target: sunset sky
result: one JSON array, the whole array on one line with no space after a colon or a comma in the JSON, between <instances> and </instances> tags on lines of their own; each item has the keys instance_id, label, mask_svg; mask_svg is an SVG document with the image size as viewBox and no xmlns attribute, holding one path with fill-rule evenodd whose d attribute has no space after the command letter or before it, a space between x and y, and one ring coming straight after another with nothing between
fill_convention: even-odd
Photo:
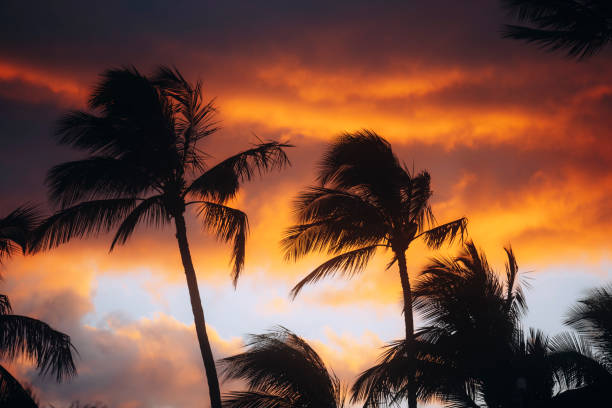
<instances>
[{"instance_id":1,"label":"sunset sky","mask_svg":"<svg viewBox=\"0 0 612 408\"><path fill-rule=\"evenodd\" d=\"M81 156L65 147L56 146L51 134L56 120L69 109L82 109L102 70L131 64L147 74L161 64L177 67L190 80L202 79L207 98L215 98L222 130L201 143L213 163L250 146L257 138L289 141L296 146L288 151L293 167L247 184L233 204L248 213L251 227L245 270L235 290L230 280L229 247L208 236L193 214L188 221L188 232L214 352L218 358L240 351L247 333L260 333L281 324L307 339L344 381L350 382L362 370L374 364L382 345L403 335L398 270L384 270L391 255L381 252L363 274L353 280L329 279L308 288L293 302L288 295L290 288L325 257L316 255L291 264L284 262L278 240L292 221L291 202L301 189L314 181L317 162L327 143L341 132L370 128L389 140L400 158L411 168L429 170L432 176L434 211L439 222L469 217L469 237L485 250L492 264L503 272L504 246L511 243L521 268L529 277L527 324L553 334L563 331L562 320L572 303L589 288L611 281L612 173L612 57L610 50L580 63L500 36L502 24L512 22L496 0L290 1L180 1L30 2L5 0L0 3L0 217L25 202L46 204L45 173L52 165ZM33 257L14 257L1 266L0 292L10 296L16 313L40 318L70 335L78 351L78 377L64 385L40 377L24 363L10 366L18 378L32 383L41 401L61 407L74 400L101 401L114 408L206 407L208 396L184 277L173 229L142 229L125 245L109 254L110 235L77 241ZM409 269L413 277L434 253L417 244L408 250ZM454 254L457 247L443 247L439 254Z\"/></svg>"}]
</instances>

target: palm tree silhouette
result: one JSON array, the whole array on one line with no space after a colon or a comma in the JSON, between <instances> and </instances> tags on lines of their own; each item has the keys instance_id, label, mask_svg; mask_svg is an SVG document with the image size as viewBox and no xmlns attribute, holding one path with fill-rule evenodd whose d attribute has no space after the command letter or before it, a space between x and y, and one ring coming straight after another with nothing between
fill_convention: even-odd
<instances>
[{"instance_id":1,"label":"palm tree silhouette","mask_svg":"<svg viewBox=\"0 0 612 408\"><path fill-rule=\"evenodd\" d=\"M604 400L608 398L609 391L612 386L612 285L603 287L594 289L586 296L578 301L577 305L572 308L565 323L577 331L584 343L574 342L576 346L568 348L567 353L573 355L575 359L583 358L582 363L576 369L575 375L584 380L584 387L564 392L555 397L555 403L554 407L559 408L579 406L597 406Z\"/></svg>"},{"instance_id":2,"label":"palm tree silhouette","mask_svg":"<svg viewBox=\"0 0 612 408\"><path fill-rule=\"evenodd\" d=\"M0 294L0 359L11 361L19 357L23 357L34 362L41 375L53 374L58 382L76 375L76 368L74 364L72 353L75 349L70 340L69 336L53 329L42 321L28 317L12 314L12 308L7 296ZM34 207L23 205L0 220L0 263L17 251L27 252L30 234L37 224L39 219ZM29 392L12 376L6 368L0 365L0 406L7 407L37 407L36 403Z\"/></svg>"},{"instance_id":3,"label":"palm tree silhouette","mask_svg":"<svg viewBox=\"0 0 612 408\"><path fill-rule=\"evenodd\" d=\"M212 119L215 109L212 102L203 102L201 83L191 84L176 70L162 67L151 78L143 75L133 68L107 70L90 97L89 106L93 113L78 111L69 113L60 121L57 133L60 142L86 152L90 155L85 159L57 165L49 171L47 179L52 201L60 206L60 210L43 222L36 235L35 249L52 248L73 238L94 235L116 229L111 249L126 242L139 224L160 227L174 221L179 249L186 277L196 329L207 378L212 408L221 408L219 385L207 332L196 276L188 244L184 214L187 206L197 205L203 224L223 242L232 242L233 281L235 285L243 267L248 223L247 214L224 204L237 194L240 183L271 169L281 169L290 163L282 149L290 145L274 142L262 142L209 168L205 162L209 157L197 146L199 142L219 129Z\"/></svg>"},{"instance_id":4,"label":"palm tree silhouette","mask_svg":"<svg viewBox=\"0 0 612 408\"><path fill-rule=\"evenodd\" d=\"M467 222L465 217L437 227L429 202L432 192L430 188L430 176L426 171L414 175L399 161L388 142L374 132L365 130L360 132L342 134L330 147L321 160L318 179L321 185L310 187L297 198L295 205L298 224L288 229L282 241L287 259L295 260L311 252L325 252L334 256L311 272L292 289L291 293L294 298L304 286L339 272L350 277L362 271L378 248L392 249L393 258L388 267L397 261L403 292L403 310L405 322L406 340L412 342L414 334L412 295L406 261L405 252L413 241L420 238L431 248L438 248L446 241L451 242L458 236L463 237ZM410 408L416 407L416 388L407 393Z\"/></svg>"},{"instance_id":5,"label":"palm tree silhouette","mask_svg":"<svg viewBox=\"0 0 612 408\"><path fill-rule=\"evenodd\" d=\"M584 369L594 364L574 337L567 333L551 339L538 330L523 331L520 320L527 310L523 287L514 253L511 248L506 248L507 260L504 280L489 265L485 255L478 251L473 242L468 242L459 256L452 258L436 258L423 270L414 290L416 311L425 319L425 326L417 332L416 351L417 361L416 385L418 394L423 400L438 399L453 407L478 408L484 403L486 407L541 407L551 403L554 391L579 386L585 379ZM407 394L410 380L408 373L410 348L403 340L390 344L377 365L361 374L352 389L354 401L362 399L371 407L394 402Z\"/></svg>"},{"instance_id":6,"label":"palm tree silhouette","mask_svg":"<svg viewBox=\"0 0 612 408\"><path fill-rule=\"evenodd\" d=\"M556 1L544 0L502 0L506 7L519 21L528 25L506 25L503 35L508 38L521 40L538 44L545 49L552 51L561 50L566 50L568 56L581 59L591 56L599 52L612 41L612 5L609 0L560 0Z\"/></svg>"},{"instance_id":7,"label":"palm tree silhouette","mask_svg":"<svg viewBox=\"0 0 612 408\"><path fill-rule=\"evenodd\" d=\"M265 334L251 335L247 345L248 351L220 360L219 364L226 379L238 379L246 381L249 387L248 391L232 392L226 395L223 406L229 408L341 408L345 406L346 389L334 373L329 371L317 353L301 338L285 328L281 327L276 330Z\"/></svg>"}]
</instances>

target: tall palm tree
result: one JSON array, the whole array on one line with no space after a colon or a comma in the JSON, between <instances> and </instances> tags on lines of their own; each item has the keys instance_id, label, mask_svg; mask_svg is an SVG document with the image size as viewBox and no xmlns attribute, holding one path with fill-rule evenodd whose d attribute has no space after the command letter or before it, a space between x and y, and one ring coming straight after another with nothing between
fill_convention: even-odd
<instances>
[{"instance_id":1,"label":"tall palm tree","mask_svg":"<svg viewBox=\"0 0 612 408\"><path fill-rule=\"evenodd\" d=\"M289 145L276 142L261 142L210 167L205 161L210 158L198 147L198 142L215 132L218 128L212 118L215 111L213 103L203 101L201 83L190 83L176 70L161 67L155 75L147 77L134 68L114 69L105 72L89 101L90 112L77 111L67 114L59 123L57 134L60 143L87 152L87 158L58 165L49 170L47 179L52 200L60 209L41 224L34 245L36 249L55 247L72 239L116 230L111 249L126 242L139 224L158 227L174 222L179 249L186 277L196 329L207 378L212 408L221 408L219 385L207 332L196 276L189 248L184 214L188 206L197 206L204 225L222 241L232 243L233 279L236 283L244 264L248 219L244 212L225 204L237 194L240 183L268 170L282 168L289 163L283 149Z\"/></svg>"},{"instance_id":2,"label":"tall palm tree","mask_svg":"<svg viewBox=\"0 0 612 408\"><path fill-rule=\"evenodd\" d=\"M317 267L293 288L291 293L294 298L304 286L339 272L350 277L362 271L379 248L391 249L392 257L389 268L397 261L402 288L406 340L412 342L414 331L412 304L412 295L405 254L411 243L420 238L431 248L438 248L445 242L451 242L458 236L463 237L467 222L464 217L437 227L429 202L432 192L430 188L430 175L425 171L415 174L400 162L387 141L372 131L364 131L342 134L328 149L320 164L318 180L320 185L310 187L299 196L294 205L298 223L287 230L282 242L287 259L295 260L311 252L326 252L334 257ZM416 407L416 390L412 390L408 396L409 407Z\"/></svg>"},{"instance_id":3,"label":"tall palm tree","mask_svg":"<svg viewBox=\"0 0 612 408\"><path fill-rule=\"evenodd\" d=\"M55 330L42 321L28 317L12 314L12 308L7 296L0 294L0 360L11 361L19 357L23 357L34 362L42 375L53 374L58 382L76 375L72 352L75 350L68 335ZM39 217L32 206L22 206L0 219L0 263L17 251L27 252L29 244L29 236L39 221ZM13 408L22 407L37 407L36 403L29 392L14 378L6 368L0 365L0 406Z\"/></svg>"},{"instance_id":4,"label":"tall palm tree","mask_svg":"<svg viewBox=\"0 0 612 408\"><path fill-rule=\"evenodd\" d=\"M612 5L609 0L502 0L506 7L519 21L528 25L507 25L503 34L506 37L535 43L548 50L566 50L569 57L582 59L598 53L612 41Z\"/></svg>"},{"instance_id":5,"label":"tall palm tree","mask_svg":"<svg viewBox=\"0 0 612 408\"><path fill-rule=\"evenodd\" d=\"M501 278L489 265L484 254L478 251L474 243L468 242L459 257L434 259L423 271L415 287L415 309L424 317L425 325L417 334L417 365L416 386L420 397L425 400L435 398L452 407L478 408L483 404L488 407L541 407L550 403L555 390L571 388L581 384L584 379L583 368L593 365L581 344L568 334L551 339L535 329L525 334L519 321L527 309L524 293L515 256L511 248L506 248L507 258L505 280ZM389 345L378 364L362 373L353 387L353 400L363 399L368 407L395 401L407 393L409 384L407 346L403 340Z\"/></svg>"},{"instance_id":6,"label":"tall palm tree","mask_svg":"<svg viewBox=\"0 0 612 408\"><path fill-rule=\"evenodd\" d=\"M309 346L307 342L287 329L281 328L265 334L251 336L247 344L248 350L242 353L224 359L219 362L225 379L237 379L246 381L249 387L248 391L234 392L229 393L224 400L224 407L231 408L341 408L345 406L346 389L335 374L328 370L318 354Z\"/></svg>"}]
</instances>

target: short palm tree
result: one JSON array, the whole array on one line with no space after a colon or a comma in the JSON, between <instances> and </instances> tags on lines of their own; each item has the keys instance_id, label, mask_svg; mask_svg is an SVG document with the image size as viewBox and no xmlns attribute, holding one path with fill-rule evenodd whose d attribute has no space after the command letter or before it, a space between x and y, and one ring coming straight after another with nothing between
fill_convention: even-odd
<instances>
[{"instance_id":1,"label":"short palm tree","mask_svg":"<svg viewBox=\"0 0 612 408\"><path fill-rule=\"evenodd\" d=\"M209 167L205 160L209 158L197 144L218 129L212 119L215 109L212 103L203 101L201 83L189 83L178 71L162 67L151 78L141 74L134 68L106 70L88 102L92 112L77 111L69 113L60 121L57 133L60 142L86 152L87 158L58 165L49 170L47 179L52 200L60 209L41 224L34 242L35 249L51 248L75 238L116 230L111 249L126 242L139 224L158 227L174 222L179 249L186 276L196 330L207 378L212 408L220 408L221 401L218 381L208 336L194 268L189 248L184 214L188 206L197 206L204 225L222 241L232 243L233 280L235 284L244 265L248 219L244 212L226 205L237 193L241 182L265 171L286 166L289 162L283 150L290 145L274 142L259 143L249 149Z\"/></svg>"},{"instance_id":2,"label":"short palm tree","mask_svg":"<svg viewBox=\"0 0 612 408\"><path fill-rule=\"evenodd\" d=\"M417 333L417 373L415 381L418 394L424 400L435 398L452 407L476 408L484 405L488 407L542 407L551 402L554 391L577 386L584 380L583 367L592 367L592 360L583 353L584 348L573 336L565 335L550 339L539 331L531 329L526 336L521 327L520 319L527 310L524 293L515 256L511 248L506 248L507 258L505 280L501 278L489 265L485 256L469 241L459 257L434 259L423 271L415 287L415 310L423 316L426 325ZM406 395L410 381L407 347L401 340L390 345L377 365L363 372L353 386L353 400L363 399L371 407L395 401Z\"/></svg>"},{"instance_id":3,"label":"short palm tree","mask_svg":"<svg viewBox=\"0 0 612 408\"><path fill-rule=\"evenodd\" d=\"M334 373L329 371L317 353L309 346L307 342L287 329L281 328L265 334L251 336L247 344L248 350L240 354L223 359L219 363L225 378L243 380L248 384L248 391L230 392L224 400L223 406L229 408L341 408L345 406L346 389Z\"/></svg>"},{"instance_id":4,"label":"short palm tree","mask_svg":"<svg viewBox=\"0 0 612 408\"><path fill-rule=\"evenodd\" d=\"M406 340L411 342L414 335L412 304L412 295L405 254L410 244L420 238L431 248L438 248L445 242L451 242L458 236L463 237L467 222L464 217L437 227L429 202L432 192L430 186L430 176L427 172L413 173L397 158L388 142L374 132L365 130L360 132L343 134L329 148L320 164L318 180L320 184L309 188L298 197L294 206L298 224L288 229L282 241L287 259L295 260L311 252L325 252L334 256L313 270L292 289L292 297L296 296L304 286L339 272L349 277L361 272L379 248L391 249L392 257L389 267L397 261L402 287ZM416 389L408 394L409 407L416 408Z\"/></svg>"},{"instance_id":5,"label":"short palm tree","mask_svg":"<svg viewBox=\"0 0 612 408\"><path fill-rule=\"evenodd\" d=\"M23 316L12 314L12 308L7 296L0 294L0 359L11 361L19 357L23 357L34 362L42 375L53 374L58 382L76 375L72 352L75 350L68 335L54 330L45 323L39 320ZM39 218L33 207L24 206L15 210L5 217L0 219L0 262L20 250L24 252L28 249L29 235L38 222ZM37 407L36 403L29 392L11 375L7 369L0 365L0 406L13 408L22 407Z\"/></svg>"},{"instance_id":6,"label":"short palm tree","mask_svg":"<svg viewBox=\"0 0 612 408\"><path fill-rule=\"evenodd\" d=\"M612 42L612 5L609 0L503 0L504 4L519 21L528 25L507 25L504 33L505 37L536 43L548 50L566 50L569 57L575 57L580 59L594 55Z\"/></svg>"}]
</instances>

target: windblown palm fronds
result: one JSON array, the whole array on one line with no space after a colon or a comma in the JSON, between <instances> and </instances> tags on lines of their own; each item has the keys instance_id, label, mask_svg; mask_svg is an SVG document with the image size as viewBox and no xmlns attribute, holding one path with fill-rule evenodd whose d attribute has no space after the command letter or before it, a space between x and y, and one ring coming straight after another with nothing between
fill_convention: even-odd
<instances>
[{"instance_id":1,"label":"windblown palm fronds","mask_svg":"<svg viewBox=\"0 0 612 408\"><path fill-rule=\"evenodd\" d=\"M246 352L223 359L219 363L225 378L243 380L248 384L248 390L228 393L222 406L231 408L341 408L345 406L346 390L334 373L329 371L317 353L301 338L283 327L265 334L250 336Z\"/></svg>"}]
</instances>

